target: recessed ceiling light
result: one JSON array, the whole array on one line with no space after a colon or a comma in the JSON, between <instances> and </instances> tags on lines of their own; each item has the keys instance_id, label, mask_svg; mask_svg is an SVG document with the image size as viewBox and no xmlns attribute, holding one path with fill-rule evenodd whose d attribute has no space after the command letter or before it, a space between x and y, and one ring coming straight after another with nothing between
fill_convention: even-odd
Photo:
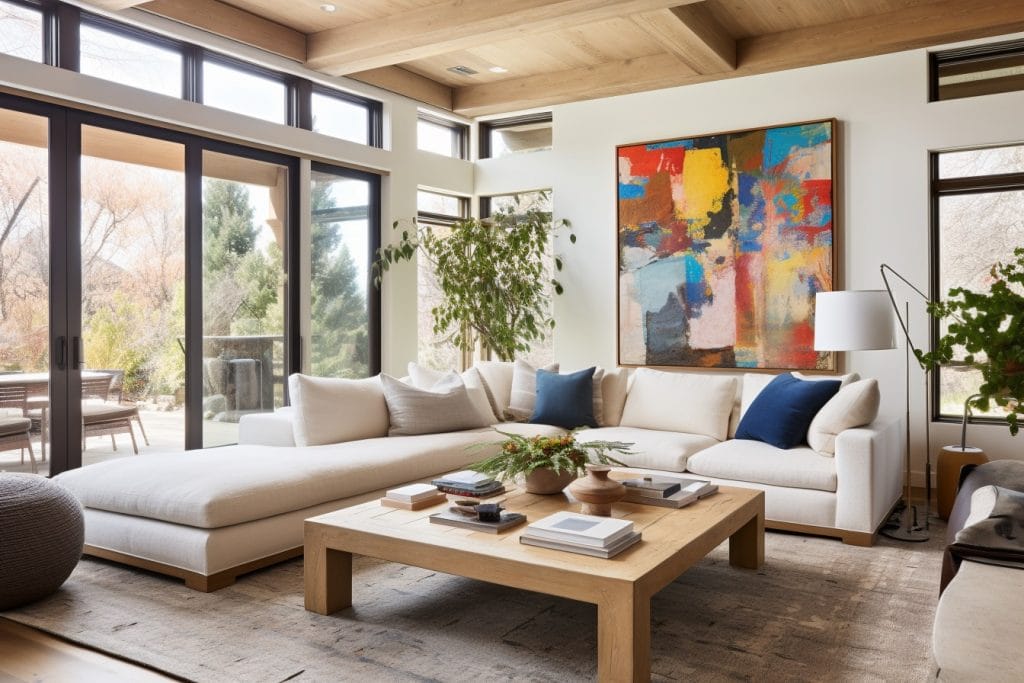
<instances>
[{"instance_id":1,"label":"recessed ceiling light","mask_svg":"<svg viewBox=\"0 0 1024 683\"><path fill-rule=\"evenodd\" d=\"M493 66L489 68L490 72L498 74L503 73L507 73L509 69L499 66Z\"/></svg>"},{"instance_id":2,"label":"recessed ceiling light","mask_svg":"<svg viewBox=\"0 0 1024 683\"><path fill-rule=\"evenodd\" d=\"M330 3L325 3L320 5L320 9L324 12L329 13L334 13L337 9L337 5Z\"/></svg>"}]
</instances>

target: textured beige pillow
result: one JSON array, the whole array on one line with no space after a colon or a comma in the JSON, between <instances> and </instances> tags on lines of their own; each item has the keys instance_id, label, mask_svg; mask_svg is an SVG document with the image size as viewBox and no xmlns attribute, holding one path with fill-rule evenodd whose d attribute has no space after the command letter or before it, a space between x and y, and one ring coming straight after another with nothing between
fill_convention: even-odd
<instances>
[{"instance_id":1,"label":"textured beige pillow","mask_svg":"<svg viewBox=\"0 0 1024 683\"><path fill-rule=\"evenodd\" d=\"M385 374L379 376L390 417L389 436L425 434L458 431L490 426L491 422L481 416L470 399L465 385L460 376L452 371L428 390L418 388Z\"/></svg>"},{"instance_id":2,"label":"textured beige pillow","mask_svg":"<svg viewBox=\"0 0 1024 683\"><path fill-rule=\"evenodd\" d=\"M475 367L464 371L461 375L470 399L480 416L488 425L497 423L501 421L495 414L492 404L492 400L482 376ZM421 366L414 362L409 362L407 368L411 384L420 389L430 390L454 371L442 372Z\"/></svg>"},{"instance_id":3,"label":"textured beige pillow","mask_svg":"<svg viewBox=\"0 0 1024 683\"><path fill-rule=\"evenodd\" d=\"M509 404L503 416L510 421L524 421L529 419L533 413L536 400L536 368L522 360L515 360L514 366ZM553 363L541 368L550 372L559 372L559 363Z\"/></svg>"},{"instance_id":4,"label":"textured beige pillow","mask_svg":"<svg viewBox=\"0 0 1024 683\"><path fill-rule=\"evenodd\" d=\"M705 435L722 441L727 438L729 419L733 404L737 378L733 377L675 373L640 368L634 374L622 415L620 426Z\"/></svg>"},{"instance_id":5,"label":"textured beige pillow","mask_svg":"<svg viewBox=\"0 0 1024 683\"><path fill-rule=\"evenodd\" d=\"M864 379L844 386L820 409L810 424L807 437L808 443L814 451L828 455L834 455L836 436L842 431L871 423L879 413L880 395L877 379Z\"/></svg>"},{"instance_id":6,"label":"textured beige pillow","mask_svg":"<svg viewBox=\"0 0 1024 683\"><path fill-rule=\"evenodd\" d=\"M605 370L601 385L602 407L602 419L598 421L601 426L618 426L621 419L623 409L627 394L627 385L629 377L629 371L625 368L614 368Z\"/></svg>"},{"instance_id":7,"label":"textured beige pillow","mask_svg":"<svg viewBox=\"0 0 1024 683\"><path fill-rule=\"evenodd\" d=\"M310 446L328 444L387 436L389 426L388 411L380 381L376 377L358 380L316 377L296 373L289 377L289 391L291 403L295 410L293 426L296 446Z\"/></svg>"}]
</instances>

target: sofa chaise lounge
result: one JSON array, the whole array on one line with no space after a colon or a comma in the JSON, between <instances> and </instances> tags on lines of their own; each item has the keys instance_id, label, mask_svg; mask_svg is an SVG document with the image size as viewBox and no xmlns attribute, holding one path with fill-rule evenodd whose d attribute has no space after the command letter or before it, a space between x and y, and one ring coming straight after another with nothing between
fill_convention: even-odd
<instances>
[{"instance_id":1,"label":"sofa chaise lounge","mask_svg":"<svg viewBox=\"0 0 1024 683\"><path fill-rule=\"evenodd\" d=\"M318 381L336 384L338 395L328 400L329 393L272 414L249 415L241 419L239 445L178 453L149 454L110 461L63 473L56 479L77 495L85 507L86 553L181 578L192 588L208 592L232 584L238 575L302 554L303 519L382 496L386 489L460 469L496 451L499 437L490 427L412 436L389 436L389 413L379 379ZM766 491L766 527L837 537L850 544L869 545L899 497L903 456L900 422L882 419L834 434L834 453L823 454L805 446L783 450L764 443L732 438L742 413L771 376L749 374L742 377L665 373L619 369L603 372L600 427L580 432L578 438L634 442L634 455L625 461L631 470L692 473L720 484L754 487ZM496 428L528 435L555 435L566 431L551 425L498 421L513 402L514 369L511 363L487 362L473 369L484 382ZM310 419L320 419L320 429L342 429L342 442L312 444ZM483 442L493 445L471 450L466 447Z\"/></svg>"}]
</instances>

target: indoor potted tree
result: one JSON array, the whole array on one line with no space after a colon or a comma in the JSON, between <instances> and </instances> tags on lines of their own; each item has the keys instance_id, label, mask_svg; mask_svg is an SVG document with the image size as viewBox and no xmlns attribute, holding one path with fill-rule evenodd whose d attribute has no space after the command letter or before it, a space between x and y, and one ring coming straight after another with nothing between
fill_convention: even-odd
<instances>
[{"instance_id":1,"label":"indoor potted tree","mask_svg":"<svg viewBox=\"0 0 1024 683\"><path fill-rule=\"evenodd\" d=\"M550 494L557 493L586 471L587 464L615 465L625 466L609 453L630 454L631 443L608 441L577 442L574 433L550 437L537 436L531 437L495 430L507 439L499 443L501 450L499 454L471 465L470 469L490 475L499 480L513 479L522 474L525 478L525 488L529 493ZM470 447L477 448L494 444L482 443Z\"/></svg>"},{"instance_id":2,"label":"indoor potted tree","mask_svg":"<svg viewBox=\"0 0 1024 683\"><path fill-rule=\"evenodd\" d=\"M928 354L916 349L915 353L923 366L932 367L951 363L959 353L964 353L961 363L980 372L983 380L977 394L968 399L964 412L972 408L986 411L993 403L1007 410L1006 420L1012 435L1017 435L1020 401L1024 396L1024 270L1024 246L1014 249L1014 258L1006 263L998 262L990 268L991 284L987 292L978 293L961 287L950 289L947 300L929 303L929 313L947 324L946 332L939 338L934 350Z\"/></svg>"},{"instance_id":3,"label":"indoor potted tree","mask_svg":"<svg viewBox=\"0 0 1024 683\"><path fill-rule=\"evenodd\" d=\"M478 342L486 358L492 353L502 360L512 360L517 354L529 352L531 343L540 339L555 325L551 313L551 292L561 294L564 288L547 270L547 256L554 233L570 227L568 219L553 221L550 213L534 206L517 213L509 208L487 219L468 218L461 220L442 232L413 220L411 228L403 229L400 241L379 248L372 267L374 284L379 287L384 273L395 263L411 260L417 253L431 263L444 300L432 310L435 334L441 335L465 352L472 351ZM557 254L554 258L555 273L563 268L563 261ZM575 244L576 236L570 232L569 241ZM396 221L392 227L400 230L401 222Z\"/></svg>"}]
</instances>

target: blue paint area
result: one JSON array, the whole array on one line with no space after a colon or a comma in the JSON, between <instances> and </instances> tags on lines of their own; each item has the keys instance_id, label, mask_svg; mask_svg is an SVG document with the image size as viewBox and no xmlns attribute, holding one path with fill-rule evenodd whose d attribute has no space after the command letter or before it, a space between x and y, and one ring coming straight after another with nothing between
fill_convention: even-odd
<instances>
[{"instance_id":1,"label":"blue paint area","mask_svg":"<svg viewBox=\"0 0 1024 683\"><path fill-rule=\"evenodd\" d=\"M619 196L620 200L629 199L638 199L644 197L646 190L646 179L640 179L640 182L636 183L619 183Z\"/></svg>"},{"instance_id":2,"label":"blue paint area","mask_svg":"<svg viewBox=\"0 0 1024 683\"><path fill-rule=\"evenodd\" d=\"M766 169L772 168L785 161L794 148L808 148L827 142L830 136L830 124L826 123L793 126L770 129L766 131L764 147L764 165Z\"/></svg>"},{"instance_id":3,"label":"blue paint area","mask_svg":"<svg viewBox=\"0 0 1024 683\"><path fill-rule=\"evenodd\" d=\"M764 198L757 184L759 179L752 174L738 173L740 217L736 232L737 245L740 253L756 253L762 250L760 240L766 218L765 210L766 206Z\"/></svg>"},{"instance_id":4,"label":"blue paint area","mask_svg":"<svg viewBox=\"0 0 1024 683\"><path fill-rule=\"evenodd\" d=\"M661 149L681 148L686 149L694 149L693 140L688 139L686 140L680 140L649 144L645 146L645 149L649 151Z\"/></svg>"},{"instance_id":5,"label":"blue paint area","mask_svg":"<svg viewBox=\"0 0 1024 683\"><path fill-rule=\"evenodd\" d=\"M676 297L679 286L684 282L686 270L685 257L680 255L661 259L645 266L635 272L636 291L642 311L646 314L656 312L662 309L665 305L667 296Z\"/></svg>"},{"instance_id":6,"label":"blue paint area","mask_svg":"<svg viewBox=\"0 0 1024 683\"><path fill-rule=\"evenodd\" d=\"M705 279L705 271L703 266L693 254L685 254L685 272L686 280L683 287L685 300L686 300L691 318L700 317L702 307L708 303L708 294Z\"/></svg>"}]
</instances>

